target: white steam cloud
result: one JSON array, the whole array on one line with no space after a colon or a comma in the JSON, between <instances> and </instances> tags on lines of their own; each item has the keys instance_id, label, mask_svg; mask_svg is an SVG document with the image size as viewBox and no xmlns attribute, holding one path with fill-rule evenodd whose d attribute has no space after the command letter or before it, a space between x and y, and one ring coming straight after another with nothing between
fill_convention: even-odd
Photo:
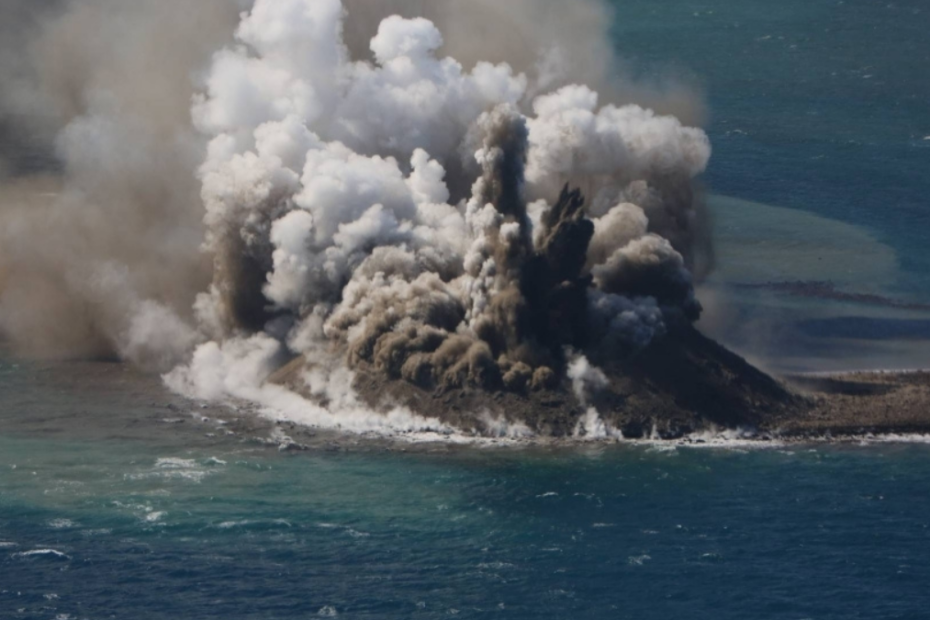
<instances>
[{"instance_id":1,"label":"white steam cloud","mask_svg":"<svg viewBox=\"0 0 930 620\"><path fill-rule=\"evenodd\" d=\"M573 385L582 404L605 378L585 357L616 358L632 354L700 314L690 275L705 248L700 207L690 185L711 157L707 135L667 112L695 121L699 114L680 90L648 89L608 79L611 61L600 2L586 1L576 6L529 0L502 7L490 2L435 3L322 0L257 0L249 7L216 0L191 8L178 2L140 2L121 10L104 0L71 6L49 27L62 47L91 20L132 54L143 54L152 19L179 38L142 92L134 92L133 62L90 48L86 78L55 144L66 171L47 210L56 217L42 222L20 207L0 210L0 330L12 336L40 331L56 318L96 347L152 368L169 369L168 386L196 398L252 400L302 423L359 431L450 432L445 422L414 414L400 404L382 403L380 414L356 395L353 382L358 371L428 389L474 388L520 392ZM506 30L483 41L462 31L475 21L495 25L509 20L534 36L516 50ZM526 427L476 412L476 428L497 436L525 435ZM299 370L289 389L266 381L282 365L293 359ZM109 32L110 11L120 13L130 32ZM583 435L611 432L589 414ZM201 33L187 15L192 11L211 25ZM74 341L66 351L87 349L88 342ZM238 8L246 8L234 29L230 25ZM568 348L582 352L571 362Z\"/></svg>"}]
</instances>

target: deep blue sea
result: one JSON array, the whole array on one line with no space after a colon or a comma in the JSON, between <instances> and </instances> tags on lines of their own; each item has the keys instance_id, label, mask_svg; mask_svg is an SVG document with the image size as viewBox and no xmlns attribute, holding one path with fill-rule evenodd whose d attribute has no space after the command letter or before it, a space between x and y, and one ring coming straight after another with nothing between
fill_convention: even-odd
<instances>
[{"instance_id":1,"label":"deep blue sea","mask_svg":"<svg viewBox=\"0 0 930 620\"><path fill-rule=\"evenodd\" d=\"M646 445L498 448L321 444L307 452L280 451L267 437L231 432L207 413L165 392L158 379L112 363L29 363L0 352L0 620L206 619L425 618L825 620L930 618L930 445L918 443L822 444L720 449ZM700 85L707 97L714 158L705 180L717 218L721 266L702 291L708 331L770 367L798 370L930 366L930 313L919 309L838 299L805 299L739 286L789 280L832 281L843 291L930 303L930 5L924 0L781 0L622 0L615 25L617 47L640 76L678 75Z\"/></svg>"}]
</instances>

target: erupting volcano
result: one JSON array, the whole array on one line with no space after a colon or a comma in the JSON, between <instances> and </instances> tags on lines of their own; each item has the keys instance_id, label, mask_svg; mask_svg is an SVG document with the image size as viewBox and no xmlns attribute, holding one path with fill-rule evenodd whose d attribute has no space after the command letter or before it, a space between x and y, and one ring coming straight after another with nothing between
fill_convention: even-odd
<instances>
[{"instance_id":1,"label":"erupting volcano","mask_svg":"<svg viewBox=\"0 0 930 620\"><path fill-rule=\"evenodd\" d=\"M38 185L48 204L4 209L0 251L0 328L20 351L63 356L113 356L163 373L170 388L199 400L248 401L308 425L378 433L425 431L592 437L678 435L713 425L770 427L810 410L811 404L695 331L702 309L693 286L715 266L709 221L698 182L712 155L708 137L700 127L700 100L674 84L649 88L625 78L612 56L601 2L493 2L329 0L256 0L245 13L226 0L203 2L180 24L178 6L142 1L113 13L102 0L63 13L50 29L56 54L35 78L61 119L53 151L63 171ZM63 59L60 49L91 24L128 51L126 55L82 48ZM154 63L148 75L135 70L163 28L177 33L174 62Z\"/></svg>"},{"instance_id":2,"label":"erupting volcano","mask_svg":"<svg viewBox=\"0 0 930 620\"><path fill-rule=\"evenodd\" d=\"M213 137L201 173L214 275L211 289L196 302L201 326L213 341L200 347L191 365L170 374L169 384L197 396L215 389L217 367L232 370L243 359L265 359L264 368L297 356L274 380L337 414L348 402L381 409L401 407L477 432L492 432L500 424L553 434L598 434L641 431L649 419L677 427L699 412L725 419L740 408L746 421L754 414L753 398L718 394L723 385L693 368L675 367L685 377L662 383L644 360L661 346L672 357L684 349L700 358L711 353L690 326L702 313L694 294L692 272L710 265L711 252L701 200L692 180L706 168L711 150L705 132L634 104L602 105L596 92L581 84L546 85L504 63L479 62L469 71L453 58L439 56L444 38L431 20L384 18L369 45L375 62L351 61L341 38L347 13L339 2L258 2L237 29L240 46L216 54L206 92L193 109L198 129ZM714 364L742 379L751 369L719 351ZM773 400L785 394L755 373L748 394L762 388ZM708 393L682 402L680 384L703 383ZM654 378L657 398L645 398L640 387ZM613 422L600 420L599 405L612 411ZM727 410L709 410L730 398Z\"/></svg>"}]
</instances>

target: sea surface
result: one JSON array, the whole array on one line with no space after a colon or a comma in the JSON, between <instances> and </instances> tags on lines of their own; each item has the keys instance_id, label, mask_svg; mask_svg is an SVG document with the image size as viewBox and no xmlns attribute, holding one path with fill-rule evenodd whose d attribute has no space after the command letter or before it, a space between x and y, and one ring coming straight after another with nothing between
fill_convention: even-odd
<instances>
[{"instance_id":1,"label":"sea surface","mask_svg":"<svg viewBox=\"0 0 930 620\"><path fill-rule=\"evenodd\" d=\"M923 619L930 615L930 446L913 437L906 442L697 447L646 444L482 447L322 440L306 451L287 449L286 427L231 431L213 411L169 394L158 379L114 363L27 363L0 349L0 619L75 620L125 619L490 618L782 620ZM717 221L719 269L700 289L707 314L701 327L769 368L798 371L930 367L930 240L930 6L922 0L621 1L614 28L618 50L642 78L675 75L699 84L707 96L714 159L704 180ZM831 283L840 295L812 297L766 285L797 281Z\"/></svg>"},{"instance_id":2,"label":"sea surface","mask_svg":"<svg viewBox=\"0 0 930 620\"><path fill-rule=\"evenodd\" d=\"M670 77L692 82L704 91L708 108L708 131L715 151L705 181L717 220L719 268L701 293L709 312L703 329L770 369L788 371L831 371L873 367L908 369L930 367L930 156L930 4L922 0L786 0L778 2L755 0L617 0L614 30L618 49L636 74L659 83ZM828 281L844 292L887 297L892 304L873 304L775 294L763 288L747 290L738 285L797 281ZM900 307L904 302L924 306L918 310Z\"/></svg>"},{"instance_id":3,"label":"sea surface","mask_svg":"<svg viewBox=\"0 0 930 620\"><path fill-rule=\"evenodd\" d=\"M0 619L286 619L322 617L360 618L769 619L926 619L930 595L930 445L918 443L810 444L709 448L644 444L496 447L331 442L307 451L280 450L281 429L234 434L215 418L161 391L158 381L116 364L28 364L4 359L0 371Z\"/></svg>"}]
</instances>

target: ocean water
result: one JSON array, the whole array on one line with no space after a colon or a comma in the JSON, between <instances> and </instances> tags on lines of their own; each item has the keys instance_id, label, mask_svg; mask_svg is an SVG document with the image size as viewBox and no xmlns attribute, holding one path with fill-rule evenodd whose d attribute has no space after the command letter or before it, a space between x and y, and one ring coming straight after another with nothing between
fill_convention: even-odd
<instances>
[{"instance_id":1,"label":"ocean water","mask_svg":"<svg viewBox=\"0 0 930 620\"><path fill-rule=\"evenodd\" d=\"M116 619L477 618L783 619L930 618L930 445L918 442L711 448L639 445L480 448L320 440L310 451L279 451L282 430L232 431L208 411L168 393L158 380L116 363L29 363L0 353L0 619ZM831 280L845 291L925 303L930 300L928 241L930 170L930 7L921 1L749 0L622 0L615 25L617 47L641 76L674 73L699 82L707 94L715 156L706 179L717 221L721 267L701 293L708 310L705 329L772 367L795 370L930 366L928 312L840 300L807 299L739 286L776 280Z\"/></svg>"},{"instance_id":2,"label":"ocean water","mask_svg":"<svg viewBox=\"0 0 930 620\"><path fill-rule=\"evenodd\" d=\"M660 71L688 76L704 87L710 110L709 133L714 145L714 156L706 181L716 193L809 212L865 228L897 252L901 273L894 287L899 293L927 299L930 294L930 258L926 251L930 221L930 80L925 75L930 56L930 6L921 0L878 2L867 0L787 0L780 2L709 0L623 0L612 3L617 7L616 40L621 53L648 76Z\"/></svg>"},{"instance_id":3,"label":"ocean water","mask_svg":"<svg viewBox=\"0 0 930 620\"><path fill-rule=\"evenodd\" d=\"M36 365L4 361L0 401L0 619L194 618L481 618L780 619L925 618L930 598L930 444L801 445L716 449L650 445L496 448L430 446L332 445L305 452L280 451L260 434L232 434L194 408L183 408L152 379L110 364ZM105 408L89 396L98 391L108 393Z\"/></svg>"},{"instance_id":4,"label":"ocean water","mask_svg":"<svg viewBox=\"0 0 930 620\"><path fill-rule=\"evenodd\" d=\"M899 302L930 302L930 80L925 76L930 56L930 6L920 0L877 2L866 0L788 0L781 2L706 0L618 0L615 33L618 50L643 77L681 76L702 88L708 103L708 131L715 151L705 180L717 218L719 269L702 293L710 311L704 330L772 370L846 370L875 366L898 369L930 367L930 313L870 304L804 299L762 291L734 290L734 285L766 282L829 281L845 292L884 295ZM811 320L824 329L810 330Z\"/></svg>"}]
</instances>

